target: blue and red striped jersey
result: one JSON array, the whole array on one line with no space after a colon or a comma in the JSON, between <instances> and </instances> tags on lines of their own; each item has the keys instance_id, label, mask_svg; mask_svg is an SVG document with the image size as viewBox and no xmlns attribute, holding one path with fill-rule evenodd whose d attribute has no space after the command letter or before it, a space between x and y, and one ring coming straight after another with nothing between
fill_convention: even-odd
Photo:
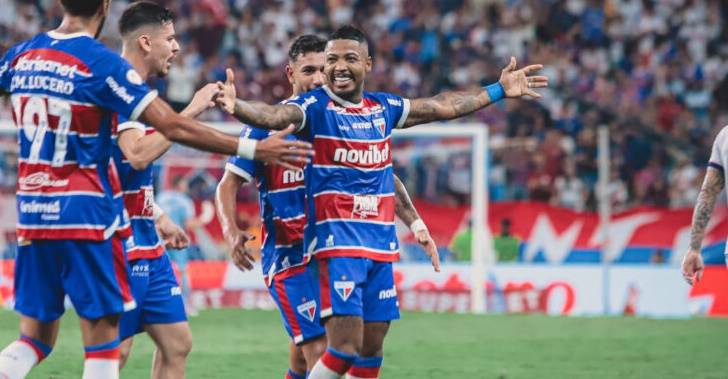
<instances>
[{"instance_id":1,"label":"blue and red striped jersey","mask_svg":"<svg viewBox=\"0 0 728 379\"><path fill-rule=\"evenodd\" d=\"M118 125L114 127L112 139L113 143L113 160L118 171L122 189L124 206L129 216L133 238L133 246L127 249L128 259L133 260L158 258L164 254L164 246L156 231L154 214L153 166L149 165L143 170L134 169L124 155L118 144L118 135L126 129L137 129L142 131L147 135L155 133L155 129L141 123L127 120L119 115Z\"/></svg>"},{"instance_id":2,"label":"blue and red striped jersey","mask_svg":"<svg viewBox=\"0 0 728 379\"><path fill-rule=\"evenodd\" d=\"M0 87L11 94L14 121L18 127L18 137L20 148L17 190L18 223L17 230L19 239L68 239L101 240L108 238L124 224L119 201L114 202L114 194L118 192L118 180L109 164L111 153L111 125L114 113L118 113L132 120L136 119L157 95L144 84L141 78L124 59L87 34L83 33L66 35L48 31L13 47L0 59Z\"/></svg>"},{"instance_id":3,"label":"blue and red striped jersey","mask_svg":"<svg viewBox=\"0 0 728 379\"><path fill-rule=\"evenodd\" d=\"M230 157L225 169L251 182L255 180L259 193L259 202L261 217L263 221L262 266L265 281L269 285L275 276L292 274L304 269L304 265L309 261L309 255L303 251L303 233L306 220L305 213L305 199L304 176L303 171L296 171L237 157ZM241 137L262 140L269 136L273 132L245 126L241 133ZM292 135L287 139L296 139Z\"/></svg>"},{"instance_id":4,"label":"blue and red striped jersey","mask_svg":"<svg viewBox=\"0 0 728 379\"><path fill-rule=\"evenodd\" d=\"M320 257L364 257L379 261L395 261L399 259L399 249L395 229L395 200L390 138L392 130L403 125L409 112L409 101L393 94L365 92L361 103L354 104L340 98L324 86L290 100L286 103L299 106L304 113L304 120L298 133L298 137L313 143L315 155L305 172L309 220L305 232L305 249Z\"/></svg>"}]
</instances>

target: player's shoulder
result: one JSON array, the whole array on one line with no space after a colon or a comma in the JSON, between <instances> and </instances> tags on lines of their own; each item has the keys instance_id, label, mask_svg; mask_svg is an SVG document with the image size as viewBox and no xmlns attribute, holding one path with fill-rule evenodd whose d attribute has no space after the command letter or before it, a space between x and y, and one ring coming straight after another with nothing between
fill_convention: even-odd
<instances>
[{"instance_id":1,"label":"player's shoulder","mask_svg":"<svg viewBox=\"0 0 728 379\"><path fill-rule=\"evenodd\" d=\"M328 97L326 92L323 87L319 87L310 91L295 96L283 102L286 104L296 104L304 108L304 110L309 107L316 104L326 104Z\"/></svg>"},{"instance_id":2,"label":"player's shoulder","mask_svg":"<svg viewBox=\"0 0 728 379\"><path fill-rule=\"evenodd\" d=\"M382 92L370 92L364 91L364 98L368 98L373 99L382 104L394 107L403 107L405 100L400 96L392 93Z\"/></svg>"},{"instance_id":3,"label":"player's shoulder","mask_svg":"<svg viewBox=\"0 0 728 379\"><path fill-rule=\"evenodd\" d=\"M717 145L725 147L723 148L728 148L727 141L728 143L728 125L724 125L717 134L714 140L714 144Z\"/></svg>"},{"instance_id":4,"label":"player's shoulder","mask_svg":"<svg viewBox=\"0 0 728 379\"><path fill-rule=\"evenodd\" d=\"M248 125L244 125L240 133L240 137L249 139L260 140L267 138L270 133L268 130L255 127Z\"/></svg>"}]
</instances>

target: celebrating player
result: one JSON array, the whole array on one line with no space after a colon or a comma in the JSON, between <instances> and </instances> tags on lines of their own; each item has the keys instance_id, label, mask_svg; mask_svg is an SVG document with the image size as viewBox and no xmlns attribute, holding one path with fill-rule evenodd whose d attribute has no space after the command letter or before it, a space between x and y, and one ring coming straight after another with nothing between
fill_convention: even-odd
<instances>
[{"instance_id":1,"label":"celebrating player","mask_svg":"<svg viewBox=\"0 0 728 379\"><path fill-rule=\"evenodd\" d=\"M280 311L285 328L292 340L290 350L288 378L304 378L326 349L325 331L319 322L318 280L314 276L310 263L310 253L303 251L303 231L305 223L304 205L305 197L303 172L285 170L237 158L231 158L226 167L226 171L217 189L216 203L221 224L232 250L233 261L241 270L252 269L253 258L244 247L247 236L236 224L236 195L243 184L257 181L260 197L260 207L266 233L263 244L262 255L264 278L270 292ZM305 35L296 39L289 50L289 63L285 69L295 97L323 85L324 51L326 40L313 35ZM439 259L435 244L411 202L403 184L395 177L397 185L397 215L415 231L418 239L432 259L435 266L439 272ZM242 134L254 139L264 138L269 135L268 131L255 128L245 128ZM230 97L235 98L231 71L226 90Z\"/></svg>"},{"instance_id":2,"label":"celebrating player","mask_svg":"<svg viewBox=\"0 0 728 379\"><path fill-rule=\"evenodd\" d=\"M19 128L20 148L17 193L19 219L17 229L19 244L15 272L16 310L21 314L20 337L0 352L0 377L13 379L25 377L32 368L50 353L58 334L60 317L64 311L64 295L69 296L79 316L85 353L84 378L117 378L119 351L118 321L120 313L136 307L130 291L122 237L129 234L118 227L122 224L121 208L113 199L118 178L109 165L111 150L111 122L114 112L131 121L139 119L153 126L171 140L209 151L287 164L298 162L309 154L305 143L285 141L281 138L254 143L225 135L176 113L145 84L139 74L124 60L95 39L101 30L110 5L110 0L60 0L64 10L63 23L55 30L40 34L11 48L0 60L0 90L11 95L14 119Z\"/></svg>"},{"instance_id":3,"label":"celebrating player","mask_svg":"<svg viewBox=\"0 0 728 379\"><path fill-rule=\"evenodd\" d=\"M360 367L367 377L377 377L382 363L383 342L391 321L399 317L391 263L398 259L398 245L394 225L394 184L391 164L390 135L393 128L403 128L438 120L452 119L472 113L505 97L541 96L532 89L548 86L548 79L543 76L528 76L540 69L541 65L531 65L517 71L514 57L502 72L499 81L492 85L474 90L442 93L434 97L409 100L392 94L364 92L364 79L373 66L364 34L354 27L346 26L331 35L325 51L325 70L326 86L301 95L282 105L269 105L230 100L227 96L219 98L227 110L243 122L269 129L283 129L292 123L299 126L298 137L313 142L316 155L306 169L306 191L309 215L304 237L305 251L310 251L317 257L321 291L321 316L325 323L329 348L312 370L310 378L338 378L345 374L351 366Z\"/></svg>"},{"instance_id":4,"label":"celebrating player","mask_svg":"<svg viewBox=\"0 0 728 379\"><path fill-rule=\"evenodd\" d=\"M728 167L728 125L719 132L714 141L705 177L693 212L689 249L682 261L682 274L687 283L692 285L701 280L703 275L704 265L701 253L703 238L719 195L725 187L725 167ZM726 252L726 264L728 264L728 246Z\"/></svg>"},{"instance_id":5,"label":"celebrating player","mask_svg":"<svg viewBox=\"0 0 728 379\"><path fill-rule=\"evenodd\" d=\"M124 366L128 358L135 334L146 330L156 345L152 368L152 378L183 378L185 374L186 358L191 349L192 341L181 291L168 255L165 252L163 239L168 241L167 246L181 248L188 244L187 236L154 201L152 162L158 158L171 147L171 143L152 128L138 122L125 120L121 115L115 133L113 158L119 173L126 208L131 219L134 245L128 249L128 265L131 272L130 282L132 294L137 302L137 308L123 314L119 325L121 344L120 367ZM175 38L174 22L175 16L170 10L150 2L137 2L129 6L120 17L119 28L123 42L122 57L129 61L145 82L151 74L164 78L167 74L172 60L178 53L180 48ZM215 104L214 99L220 89L214 84L209 84L196 93L188 107L180 113L186 116L195 117Z\"/></svg>"}]
</instances>

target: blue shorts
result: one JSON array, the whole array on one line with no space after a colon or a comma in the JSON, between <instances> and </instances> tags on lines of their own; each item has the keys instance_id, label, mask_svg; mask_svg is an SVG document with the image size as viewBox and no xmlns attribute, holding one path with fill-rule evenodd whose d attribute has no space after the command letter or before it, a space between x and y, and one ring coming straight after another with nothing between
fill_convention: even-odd
<instances>
[{"instance_id":1,"label":"blue shorts","mask_svg":"<svg viewBox=\"0 0 728 379\"><path fill-rule=\"evenodd\" d=\"M72 240L33 240L26 244L19 244L15 267L15 308L20 314L48 323L60 318L64 312L64 299L67 294L79 316L91 320L133 309L135 302L130 289L124 244L120 238L114 237L104 241Z\"/></svg>"},{"instance_id":2,"label":"blue shorts","mask_svg":"<svg viewBox=\"0 0 728 379\"><path fill-rule=\"evenodd\" d=\"M380 262L365 258L333 257L318 260L319 284L321 295L321 319L334 315L348 315L362 317L365 322L387 322L400 318L399 307L392 266L392 262Z\"/></svg>"},{"instance_id":3,"label":"blue shorts","mask_svg":"<svg viewBox=\"0 0 728 379\"><path fill-rule=\"evenodd\" d=\"M167 324L187 321L187 318L180 288L168 256L165 254L155 259L140 259L129 262L131 288L132 293L138 304L137 308L122 315L120 322L120 338L123 340L143 331L143 326L150 324Z\"/></svg>"},{"instance_id":4,"label":"blue shorts","mask_svg":"<svg viewBox=\"0 0 728 379\"><path fill-rule=\"evenodd\" d=\"M309 264L304 266L305 270L286 277L280 274L274 278L269 291L279 309L285 329L295 344L299 344L319 337L325 334L325 330L320 322L319 313L319 297L315 270Z\"/></svg>"}]
</instances>

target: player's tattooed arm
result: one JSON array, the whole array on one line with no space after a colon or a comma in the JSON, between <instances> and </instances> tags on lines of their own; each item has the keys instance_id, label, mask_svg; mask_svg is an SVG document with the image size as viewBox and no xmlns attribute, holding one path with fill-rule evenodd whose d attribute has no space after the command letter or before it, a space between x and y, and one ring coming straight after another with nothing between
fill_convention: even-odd
<instances>
[{"instance_id":1,"label":"player's tattooed arm","mask_svg":"<svg viewBox=\"0 0 728 379\"><path fill-rule=\"evenodd\" d=\"M435 121L448 120L468 115L493 103L495 99L491 99L488 92L482 88L478 88L470 90L447 92L428 98L414 99L410 101L410 109L408 117L404 124L404 128ZM542 65L532 65L516 70L516 60L512 57L508 65L502 70L499 82L503 89L503 96L510 98L516 98L526 96L537 98L542 96L533 89L548 87L548 76L530 76L540 70Z\"/></svg>"},{"instance_id":2,"label":"player's tattooed arm","mask_svg":"<svg viewBox=\"0 0 728 379\"><path fill-rule=\"evenodd\" d=\"M690 247L691 251L700 251L705 231L707 227L718 196L724 188L724 175L722 171L712 168L708 168L704 181L701 188L693 214L691 230Z\"/></svg>"},{"instance_id":3,"label":"player's tattooed arm","mask_svg":"<svg viewBox=\"0 0 728 379\"><path fill-rule=\"evenodd\" d=\"M395 194L395 213L407 226L411 225L414 221L420 218L420 217L415 207L410 198L406 188L402 181L394 174Z\"/></svg>"},{"instance_id":4,"label":"player's tattooed arm","mask_svg":"<svg viewBox=\"0 0 728 379\"><path fill-rule=\"evenodd\" d=\"M236 195L242 186L247 183L247 180L231 172L226 170L221 181L216 188L215 203L218 216L223 232L225 239L229 246L230 250L231 258L233 262L241 271L252 270L254 267L254 258L246 248L245 243L254 237L240 229L237 223Z\"/></svg>"},{"instance_id":5,"label":"player's tattooed arm","mask_svg":"<svg viewBox=\"0 0 728 379\"><path fill-rule=\"evenodd\" d=\"M247 124L266 129L281 130L292 124L298 126L303 122L303 113L300 108L294 105L270 105L260 102L251 102L235 99L234 109L232 115L242 122Z\"/></svg>"},{"instance_id":6,"label":"player's tattooed arm","mask_svg":"<svg viewBox=\"0 0 728 379\"><path fill-rule=\"evenodd\" d=\"M237 98L237 92L234 81L234 71L228 68L226 71L226 82L216 82L220 92L216 100L219 106L228 113L232 115L241 122L265 129L282 130L292 124L298 126L303 120L304 114L297 106L291 105L270 105L262 102L244 101Z\"/></svg>"},{"instance_id":7,"label":"player's tattooed arm","mask_svg":"<svg viewBox=\"0 0 728 379\"><path fill-rule=\"evenodd\" d=\"M718 196L724 188L724 174L722 170L708 168L707 172L697 200L692 219L690 243L689 249L682 262L681 268L681 272L684 279L688 284L692 285L697 281L701 280L704 268L704 264L701 254L702 241L706 230Z\"/></svg>"}]
</instances>

